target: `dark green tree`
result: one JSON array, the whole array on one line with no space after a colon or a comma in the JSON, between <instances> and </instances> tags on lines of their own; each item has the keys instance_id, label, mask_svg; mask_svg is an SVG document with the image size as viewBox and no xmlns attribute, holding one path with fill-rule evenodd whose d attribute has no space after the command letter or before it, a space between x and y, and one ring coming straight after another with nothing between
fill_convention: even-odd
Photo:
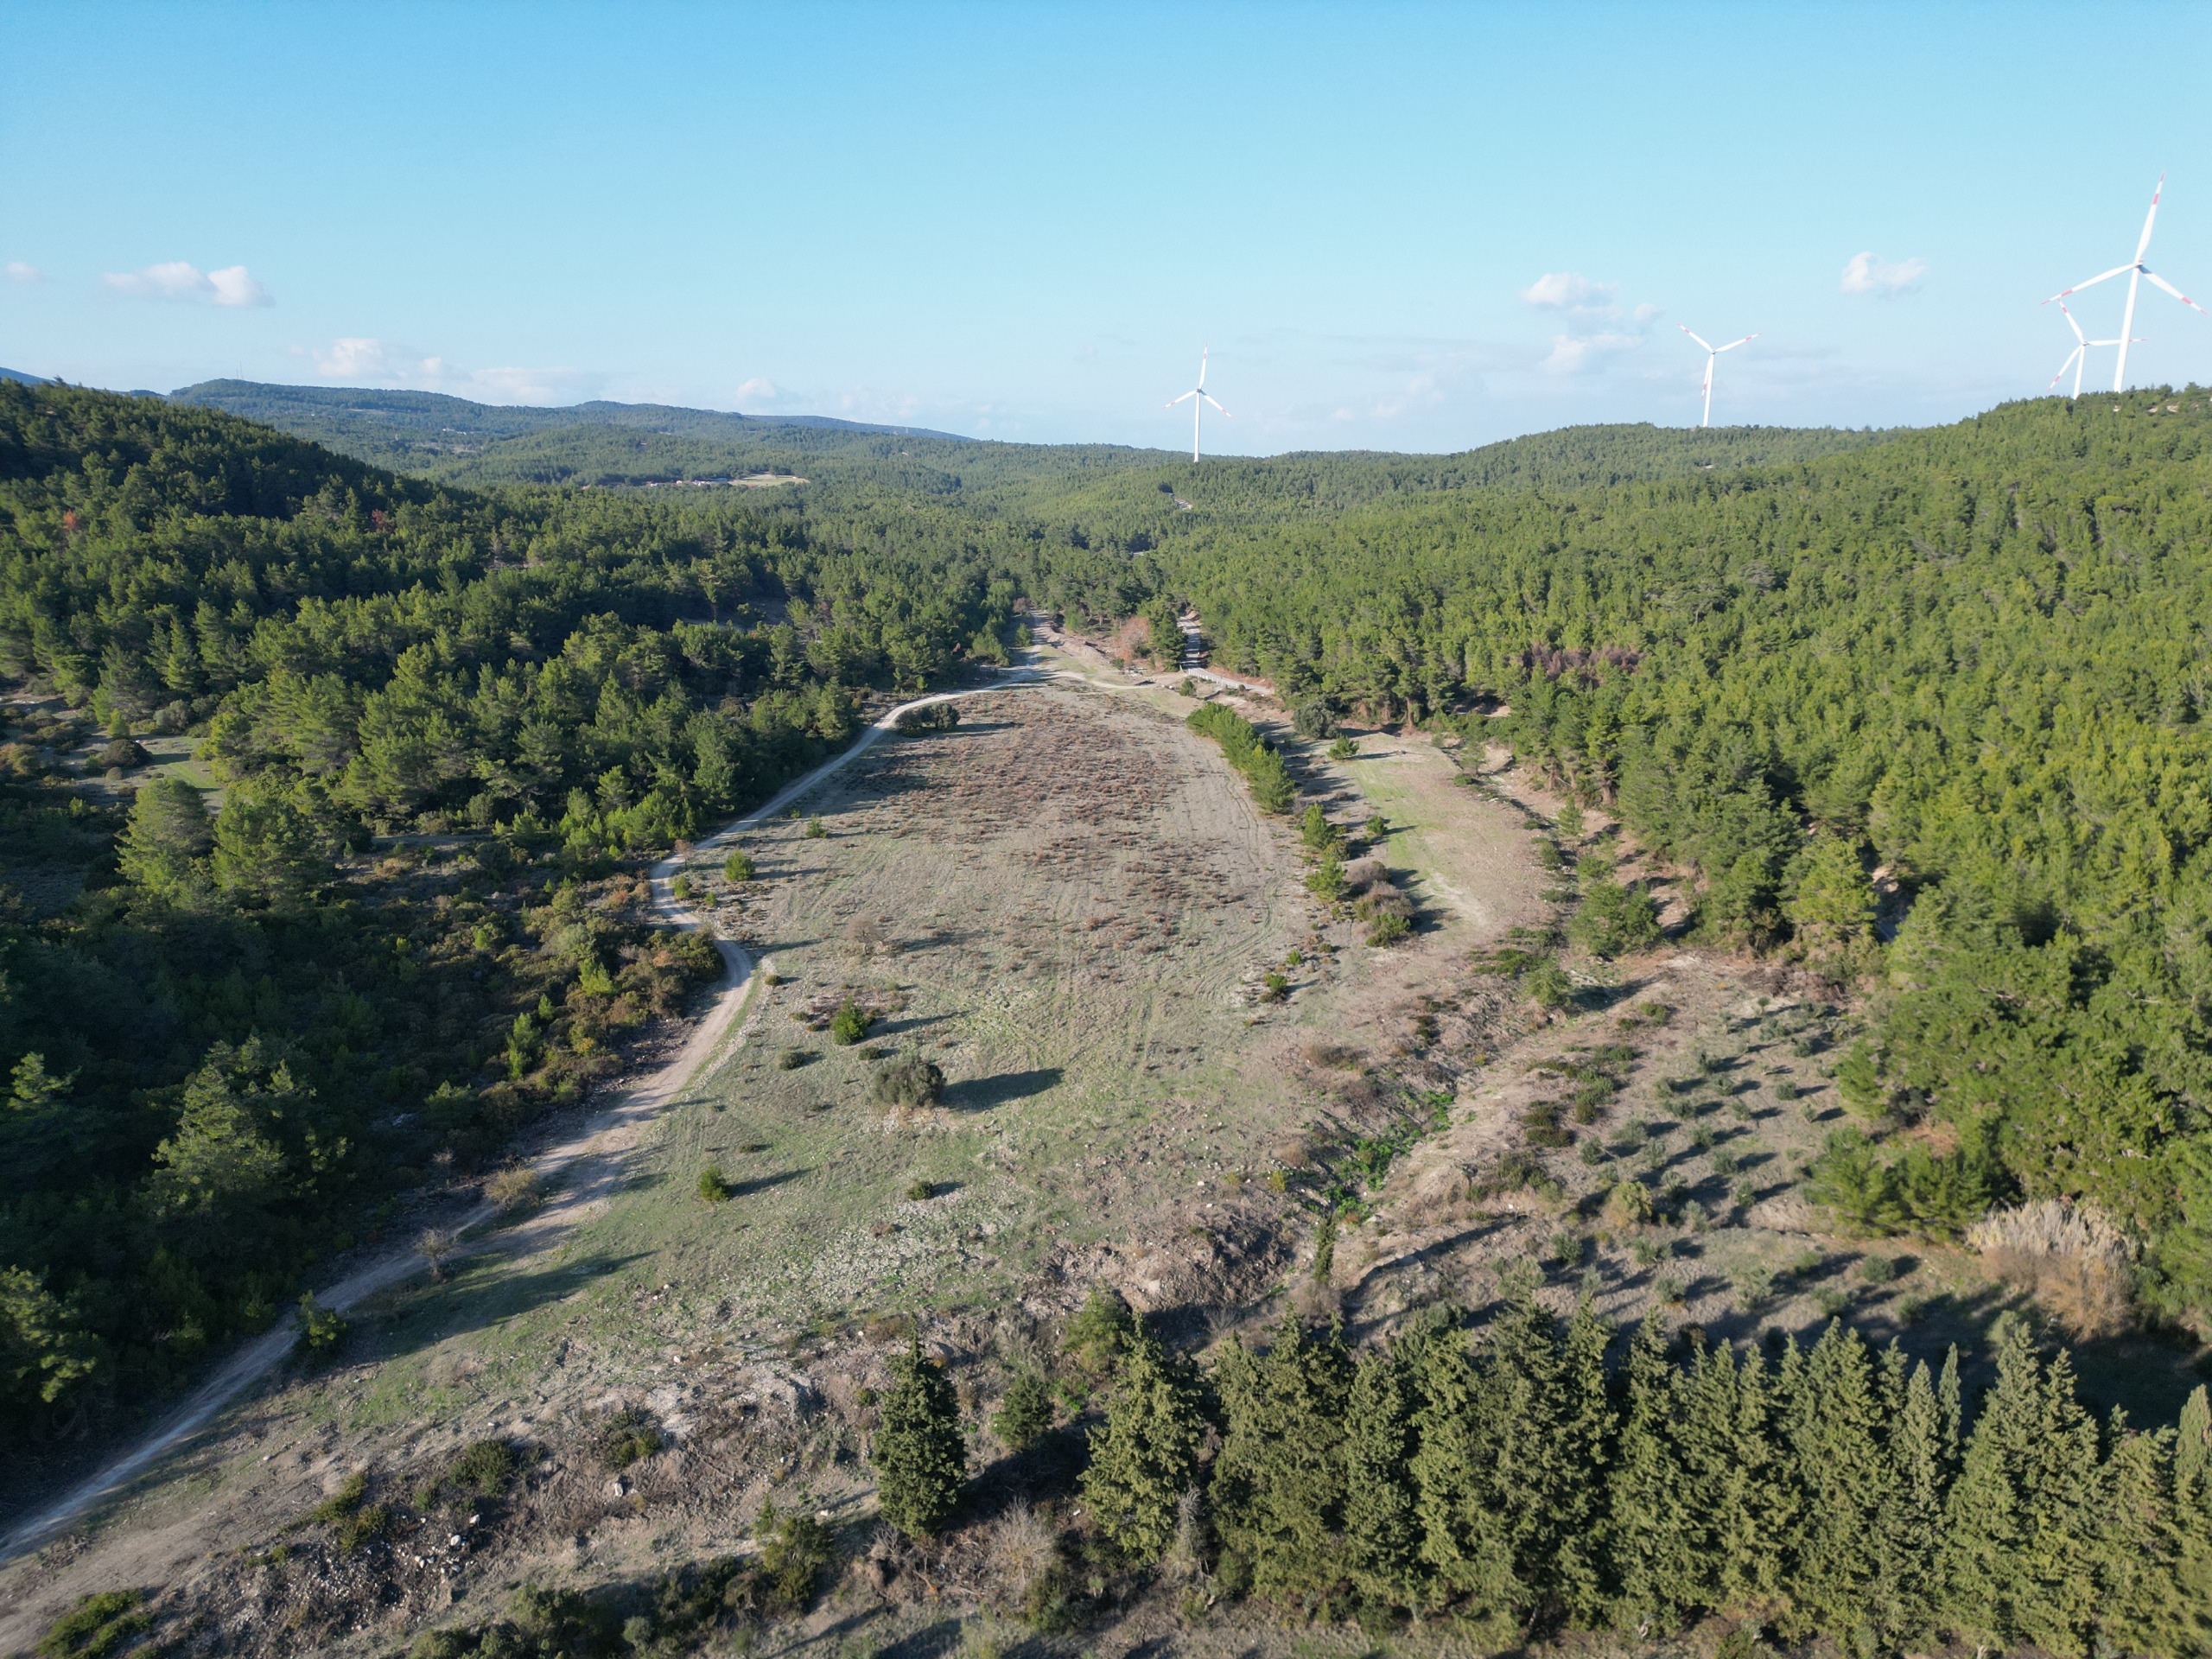
<instances>
[{"instance_id":1,"label":"dark green tree","mask_svg":"<svg viewBox=\"0 0 2212 1659\"><path fill-rule=\"evenodd\" d=\"M1140 1321L1124 1351L1104 1421L1090 1435L1090 1459L1082 1481L1084 1495L1102 1531L1127 1561L1141 1567L1155 1564L1175 1540L1180 1502L1196 1484L1205 1429L1200 1388L1188 1367L1167 1353L1157 1337Z\"/></svg>"},{"instance_id":2,"label":"dark green tree","mask_svg":"<svg viewBox=\"0 0 2212 1659\"><path fill-rule=\"evenodd\" d=\"M954 1391L940 1364L922 1356L918 1338L910 1350L895 1362L893 1385L884 1398L869 1456L878 1480L880 1509L885 1518L910 1536L926 1536L939 1531L958 1503L966 1477L966 1448Z\"/></svg>"}]
</instances>

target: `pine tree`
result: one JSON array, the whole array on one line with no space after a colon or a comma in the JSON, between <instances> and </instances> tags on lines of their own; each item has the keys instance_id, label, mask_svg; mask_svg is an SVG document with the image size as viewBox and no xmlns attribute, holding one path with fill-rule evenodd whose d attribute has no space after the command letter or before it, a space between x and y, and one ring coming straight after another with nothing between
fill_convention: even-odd
<instances>
[{"instance_id":1,"label":"pine tree","mask_svg":"<svg viewBox=\"0 0 2212 1659\"><path fill-rule=\"evenodd\" d=\"M1913 1366L1903 1385L1893 1391L1897 1402L1891 1416L1888 1452L1897 1481L1894 1506L1883 1517L1878 1586L1882 1592L1881 1627L1892 1639L1915 1645L1934 1627L1941 1600L1938 1572L1944 1504L1950 1474L1946 1458L1946 1425L1936 1384L1924 1362ZM1893 1344L1885 1360L1892 1376L1904 1366L1902 1353Z\"/></svg>"},{"instance_id":2,"label":"pine tree","mask_svg":"<svg viewBox=\"0 0 2212 1659\"><path fill-rule=\"evenodd\" d=\"M884 1401L871 1450L871 1461L878 1478L880 1509L885 1518L911 1536L926 1536L939 1529L956 1508L965 1478L966 1449L954 1392L940 1365L922 1357L918 1338L909 1352L896 1362L894 1385Z\"/></svg>"},{"instance_id":3,"label":"pine tree","mask_svg":"<svg viewBox=\"0 0 2212 1659\"><path fill-rule=\"evenodd\" d=\"M1997 1378L1974 1425L1947 1504L1944 1564L1948 1619L1975 1641L2004 1644L2030 1640L2062 1656L2081 1653L2094 1596L2089 1545L2098 1479L2095 1427L2073 1397L2071 1367L2062 1355L2047 1373L2036 1358L2024 1320L2006 1316L1992 1329L1997 1345Z\"/></svg>"},{"instance_id":4,"label":"pine tree","mask_svg":"<svg viewBox=\"0 0 2212 1659\"><path fill-rule=\"evenodd\" d=\"M1686 1382L1687 1397L1681 1428L1682 1457L1699 1534L1700 1604L1739 1615L1764 1616L1774 1607L1781 1569L1778 1535L1790 1512L1773 1433L1766 1372L1756 1352L1739 1363L1731 1348L1698 1351Z\"/></svg>"},{"instance_id":5,"label":"pine tree","mask_svg":"<svg viewBox=\"0 0 2212 1659\"><path fill-rule=\"evenodd\" d=\"M1432 1571L1438 1599L1462 1599L1471 1614L1517 1624L1529 1598L1515 1576L1497 1520L1486 1507L1491 1482L1478 1401L1483 1381L1457 1328L1433 1319L1402 1338L1397 1350L1411 1393L1414 1447L1409 1460L1421 1532L1420 1556Z\"/></svg>"},{"instance_id":6,"label":"pine tree","mask_svg":"<svg viewBox=\"0 0 2212 1659\"><path fill-rule=\"evenodd\" d=\"M1345 1580L1339 1535L1345 1492L1344 1419L1352 1369L1339 1327L1315 1336L1287 1319L1274 1346L1255 1364L1249 1383L1222 1393L1226 1424L1217 1484L1216 1517L1224 1549L1243 1557L1256 1592L1307 1605L1325 1605L1340 1593Z\"/></svg>"},{"instance_id":7,"label":"pine tree","mask_svg":"<svg viewBox=\"0 0 2212 1659\"><path fill-rule=\"evenodd\" d=\"M1613 1332L1586 1296L1569 1321L1562 1351L1557 1431L1560 1462L1573 1478L1555 1491L1558 1516L1554 1557L1541 1575L1543 1589L1573 1620L1593 1625L1604 1616L1606 1590L1602 1563L1609 1472L1614 1463L1619 1427L1605 1363Z\"/></svg>"},{"instance_id":8,"label":"pine tree","mask_svg":"<svg viewBox=\"0 0 2212 1659\"><path fill-rule=\"evenodd\" d=\"M2191 1392L2181 1413L2172 1452L2173 1521L2177 1535L2176 1584L2184 1605L2196 1618L2212 1618L2212 1400L2202 1384Z\"/></svg>"},{"instance_id":9,"label":"pine tree","mask_svg":"<svg viewBox=\"0 0 2212 1659\"><path fill-rule=\"evenodd\" d=\"M1412 1393L1402 1362L1393 1353L1372 1350L1358 1362L1348 1400L1344 1451L1346 1482L1344 1527L1347 1570L1356 1593L1371 1608L1406 1611L1419 1611L1433 1603L1433 1576L1421 1557L1422 1531L1411 1463L1415 1443Z\"/></svg>"},{"instance_id":10,"label":"pine tree","mask_svg":"<svg viewBox=\"0 0 2212 1659\"><path fill-rule=\"evenodd\" d=\"M1804 1505L1794 1569L1794 1608L1784 1628L1842 1638L1866 1622L1882 1566L1881 1525L1895 1499L1897 1476L1883 1442L1883 1411L1869 1355L1862 1340L1834 1321L1807 1357L1800 1391L1792 1404L1786 1432Z\"/></svg>"},{"instance_id":11,"label":"pine tree","mask_svg":"<svg viewBox=\"0 0 2212 1659\"><path fill-rule=\"evenodd\" d=\"M2098 1521L2093 1537L2096 1586L2095 1624L2101 1649L2132 1654L2172 1654L2202 1650L2208 1630L2203 1607L2189 1608L2178 1576L2180 1540L2173 1510L2173 1432L2133 1433L2115 1408L2106 1433L2106 1455L2094 1507Z\"/></svg>"},{"instance_id":12,"label":"pine tree","mask_svg":"<svg viewBox=\"0 0 2212 1659\"><path fill-rule=\"evenodd\" d=\"M1675 1433L1681 1404L1678 1377L1667 1356L1668 1339L1662 1315L1656 1308L1643 1320L1632 1341L1625 1367L1624 1411L1617 1463L1611 1472L1607 1544L1616 1583L1616 1622L1647 1637L1671 1631L1696 1599L1699 1577L1694 1518L1688 1509L1685 1479Z\"/></svg>"},{"instance_id":13,"label":"pine tree","mask_svg":"<svg viewBox=\"0 0 2212 1659\"><path fill-rule=\"evenodd\" d=\"M1196 1482L1205 1427L1197 1379L1166 1352L1156 1336L1140 1321L1123 1344L1119 1374L1104 1422L1092 1432L1082 1491L1100 1528L1128 1561L1147 1567L1159 1561L1174 1539L1181 1500Z\"/></svg>"}]
</instances>

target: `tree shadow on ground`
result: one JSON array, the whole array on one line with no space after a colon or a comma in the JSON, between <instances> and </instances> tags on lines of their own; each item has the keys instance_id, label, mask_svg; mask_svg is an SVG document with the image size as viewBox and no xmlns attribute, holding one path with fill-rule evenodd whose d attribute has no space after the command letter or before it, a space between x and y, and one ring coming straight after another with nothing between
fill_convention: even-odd
<instances>
[{"instance_id":1,"label":"tree shadow on ground","mask_svg":"<svg viewBox=\"0 0 2212 1659\"><path fill-rule=\"evenodd\" d=\"M1059 1085L1065 1075L1061 1067L1046 1067L970 1079L949 1086L944 1092L943 1103L957 1110L982 1111L1039 1095Z\"/></svg>"}]
</instances>

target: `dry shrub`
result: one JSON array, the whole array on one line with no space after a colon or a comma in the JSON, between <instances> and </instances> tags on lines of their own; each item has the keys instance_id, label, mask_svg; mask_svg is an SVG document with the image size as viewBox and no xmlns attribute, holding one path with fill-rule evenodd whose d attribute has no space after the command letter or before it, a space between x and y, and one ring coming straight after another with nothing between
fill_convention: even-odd
<instances>
[{"instance_id":1,"label":"dry shrub","mask_svg":"<svg viewBox=\"0 0 2212 1659\"><path fill-rule=\"evenodd\" d=\"M1014 1610L1025 1610L1038 1605L1045 1597L1058 1564L1058 1542L1052 1526L1024 1500L1015 1500L987 1529L987 1575L997 1605Z\"/></svg>"},{"instance_id":2,"label":"dry shrub","mask_svg":"<svg viewBox=\"0 0 2212 1659\"><path fill-rule=\"evenodd\" d=\"M2116 1335L2132 1324L2136 1244L2094 1205L2045 1198L1991 1214L1968 1230L1965 1238L1995 1278L2031 1294L2075 1340Z\"/></svg>"},{"instance_id":3,"label":"dry shrub","mask_svg":"<svg viewBox=\"0 0 2212 1659\"><path fill-rule=\"evenodd\" d=\"M1346 893L1362 893L1379 883L1389 885L1389 868L1381 860L1370 857L1356 860L1344 868L1344 880Z\"/></svg>"},{"instance_id":4,"label":"dry shrub","mask_svg":"<svg viewBox=\"0 0 2212 1659\"><path fill-rule=\"evenodd\" d=\"M1279 1143L1273 1150L1274 1160L1282 1167L1289 1169L1302 1169L1313 1164L1313 1155L1309 1144L1302 1138L1291 1138Z\"/></svg>"},{"instance_id":5,"label":"dry shrub","mask_svg":"<svg viewBox=\"0 0 2212 1659\"><path fill-rule=\"evenodd\" d=\"M537 1174L524 1165L510 1165L495 1172L484 1181L483 1196L503 1211L511 1212L533 1205L542 1195Z\"/></svg>"},{"instance_id":6,"label":"dry shrub","mask_svg":"<svg viewBox=\"0 0 2212 1659\"><path fill-rule=\"evenodd\" d=\"M1303 1058L1308 1065L1321 1070L1351 1071L1358 1069L1363 1058L1358 1051L1343 1046L1320 1042L1307 1044L1303 1051Z\"/></svg>"}]
</instances>

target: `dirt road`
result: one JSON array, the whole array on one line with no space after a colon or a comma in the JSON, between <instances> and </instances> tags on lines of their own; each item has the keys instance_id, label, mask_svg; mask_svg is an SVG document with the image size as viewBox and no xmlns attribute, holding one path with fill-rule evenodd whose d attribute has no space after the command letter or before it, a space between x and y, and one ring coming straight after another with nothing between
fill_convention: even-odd
<instances>
[{"instance_id":1,"label":"dirt road","mask_svg":"<svg viewBox=\"0 0 2212 1659\"><path fill-rule=\"evenodd\" d=\"M543 1150L529 1161L542 1187L563 1182L568 1192L516 1243L522 1248L543 1248L612 1176L614 1159L635 1143L642 1126L677 1098L721 1043L748 1001L754 964L734 942L715 939L726 967L714 1003L674 1058L563 1141ZM293 1346L294 1331L288 1321L241 1347L144 1440L14 1529L0 1545L0 1562L11 1560L48 1541L104 1502L124 1491L153 1465L207 1425L223 1408L283 1361ZM767 804L699 844L709 849L781 812L827 778L873 748L908 710L977 692L958 691L928 696L900 705L863 730L849 747L781 791ZM321 1305L342 1313L377 1292L426 1271L428 1262L413 1249L403 1249L366 1262L317 1294ZM653 867L651 875L655 906L666 919L689 930L702 926L702 918L673 897L672 880L682 859L673 855ZM460 1224L463 1233L496 1217L499 1207L486 1202ZM1011 673L982 691L1037 682Z\"/></svg>"}]
</instances>

